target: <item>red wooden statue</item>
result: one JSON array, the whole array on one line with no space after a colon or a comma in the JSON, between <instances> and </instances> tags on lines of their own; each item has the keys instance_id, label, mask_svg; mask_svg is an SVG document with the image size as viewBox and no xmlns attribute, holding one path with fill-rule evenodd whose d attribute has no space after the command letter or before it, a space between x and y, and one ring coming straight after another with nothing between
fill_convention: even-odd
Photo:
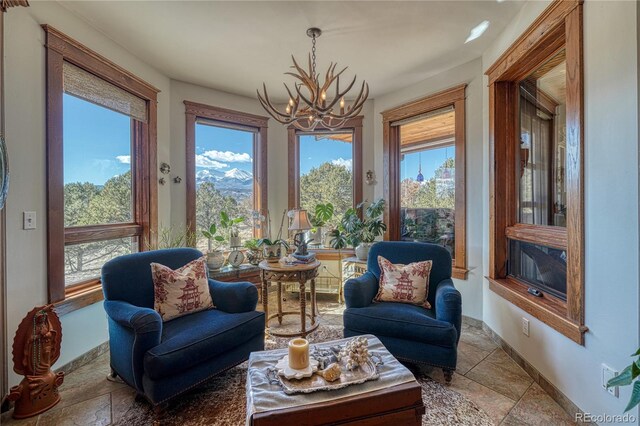
<instances>
[{"instance_id":1,"label":"red wooden statue","mask_svg":"<svg viewBox=\"0 0 640 426\"><path fill-rule=\"evenodd\" d=\"M42 413L57 404L61 400L57 389L64 381L64 372L55 373L51 371L51 367L59 357L62 337L62 330L59 318L53 310L53 304L41 307L37 307L30 311L20 324L15 336L13 346L14 372L25 376L20 384L11 388L8 400L15 401L13 417L17 419L30 417Z\"/></svg>"}]
</instances>

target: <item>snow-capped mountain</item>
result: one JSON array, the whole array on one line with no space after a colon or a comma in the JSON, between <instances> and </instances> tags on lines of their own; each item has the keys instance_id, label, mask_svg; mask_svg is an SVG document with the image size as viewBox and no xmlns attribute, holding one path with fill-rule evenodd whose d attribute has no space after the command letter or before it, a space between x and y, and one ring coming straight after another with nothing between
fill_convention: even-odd
<instances>
[{"instance_id":1,"label":"snow-capped mountain","mask_svg":"<svg viewBox=\"0 0 640 426\"><path fill-rule=\"evenodd\" d=\"M251 173L237 168L234 168L224 173L224 178L231 179L235 179L240 181L244 181L253 180L253 177Z\"/></svg>"},{"instance_id":2,"label":"snow-capped mountain","mask_svg":"<svg viewBox=\"0 0 640 426\"><path fill-rule=\"evenodd\" d=\"M247 196L253 187L253 177L252 173L236 168L224 172L207 169L201 170L196 173L196 187L205 182L209 182L214 184L215 188L219 190L224 195L243 196Z\"/></svg>"}]
</instances>

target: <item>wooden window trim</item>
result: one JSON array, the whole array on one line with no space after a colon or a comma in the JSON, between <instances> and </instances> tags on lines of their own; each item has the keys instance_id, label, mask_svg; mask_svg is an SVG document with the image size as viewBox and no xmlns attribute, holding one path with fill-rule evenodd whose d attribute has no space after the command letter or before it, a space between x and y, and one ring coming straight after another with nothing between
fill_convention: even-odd
<instances>
[{"instance_id":1,"label":"wooden window trim","mask_svg":"<svg viewBox=\"0 0 640 426\"><path fill-rule=\"evenodd\" d=\"M490 225L489 282L492 290L579 344L584 345L584 334L588 329L584 324L584 236L583 137L584 133L582 0L555 0L486 72L489 82L490 193ZM516 113L518 82L556 53L562 48L566 48L567 74L566 100L567 118L567 159L566 166L567 220L566 228L529 225L516 223L515 142L518 117ZM551 296L535 297L524 292L528 288L525 284L507 275L508 238L567 249L567 302L557 301Z\"/></svg>"},{"instance_id":2,"label":"wooden window trim","mask_svg":"<svg viewBox=\"0 0 640 426\"><path fill-rule=\"evenodd\" d=\"M189 232L196 232L196 195L195 132L197 119L207 119L234 125L240 125L254 128L257 132L254 139L253 164L254 186L253 190L254 198L254 209L266 217L268 206L267 140L267 131L269 118L261 116L188 101L185 100L186 130L186 152L187 228ZM254 230L254 236L258 239L261 235L261 230Z\"/></svg>"},{"instance_id":3,"label":"wooden window trim","mask_svg":"<svg viewBox=\"0 0 640 426\"><path fill-rule=\"evenodd\" d=\"M466 84L462 84L382 112L383 126L383 152L384 174L383 183L384 197L387 201L383 218L388 225L384 240L400 240L400 131L399 126L392 126L392 123L417 116L451 106L455 109L455 162L456 166L455 179L455 258L451 276L458 279L466 279L468 273L466 255L466 160L465 148L466 144L465 126L466 122L465 114Z\"/></svg>"},{"instance_id":4,"label":"wooden window trim","mask_svg":"<svg viewBox=\"0 0 640 426\"><path fill-rule=\"evenodd\" d=\"M144 239L153 245L156 237L158 220L157 189L157 94L159 90L126 70L49 25L42 25L45 35L47 82L46 88L47 112L47 242L48 299L50 303L55 303L58 314L64 314L97 302L103 298L100 280L94 279L65 288L64 263L64 244L94 241L129 236L139 236L139 249L143 250ZM96 76L141 98L147 103L148 119L146 124L132 120L132 135L142 142L133 146L133 154L136 162L132 169L135 223L127 224L110 224L73 228L64 228L63 131L63 79L62 68L65 61L73 64Z\"/></svg>"},{"instance_id":5,"label":"wooden window trim","mask_svg":"<svg viewBox=\"0 0 640 426\"><path fill-rule=\"evenodd\" d=\"M358 116L348 120L338 131L353 131L352 154L353 161L352 178L353 204L354 208L363 201L363 175L362 154L363 116ZM288 127L288 206L289 210L299 207L300 197L300 160L299 133L302 133L292 125Z\"/></svg>"}]
</instances>

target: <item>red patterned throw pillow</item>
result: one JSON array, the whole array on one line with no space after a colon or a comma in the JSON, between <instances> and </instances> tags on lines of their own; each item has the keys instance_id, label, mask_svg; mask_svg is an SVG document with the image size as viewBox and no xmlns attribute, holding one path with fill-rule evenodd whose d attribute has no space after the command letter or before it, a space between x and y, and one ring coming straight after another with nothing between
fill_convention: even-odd
<instances>
[{"instance_id":1,"label":"red patterned throw pillow","mask_svg":"<svg viewBox=\"0 0 640 426\"><path fill-rule=\"evenodd\" d=\"M161 316L164 322L185 315L214 307L208 284L206 258L201 257L176 270L157 263L151 263L152 274L154 286L154 308Z\"/></svg>"},{"instance_id":2,"label":"red patterned throw pillow","mask_svg":"<svg viewBox=\"0 0 640 426\"><path fill-rule=\"evenodd\" d=\"M427 300L429 285L429 277L432 266L432 261L430 260L412 263L407 265L401 264L394 264L382 256L378 256L378 261L380 268L379 290L373 301L380 302L392 302L407 303L421 306L430 309L431 305Z\"/></svg>"}]
</instances>

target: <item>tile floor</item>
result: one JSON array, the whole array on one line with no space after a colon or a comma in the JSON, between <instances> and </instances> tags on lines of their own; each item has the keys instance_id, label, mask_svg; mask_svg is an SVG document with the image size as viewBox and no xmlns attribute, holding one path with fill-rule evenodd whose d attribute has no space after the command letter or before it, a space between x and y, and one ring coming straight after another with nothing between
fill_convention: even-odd
<instances>
[{"instance_id":1,"label":"tile floor","mask_svg":"<svg viewBox=\"0 0 640 426\"><path fill-rule=\"evenodd\" d=\"M566 425L573 424L572 420L554 400L548 395L500 348L496 346L482 329L464 323L459 348L458 367L450 387L474 402L492 418L496 425ZM105 425L116 424L134 399L136 393L125 385L107 381L105 377L109 371L108 353L67 375L61 390L62 402L52 410L35 418L19 421L12 420L9 412L3 414L0 423L8 425ZM318 296L319 312L321 323L341 326L344 306L337 303L335 296L329 297ZM426 373L435 380L444 383L441 369L431 369ZM289 294L284 304L288 309L296 300L295 295ZM296 317L288 317L283 326L294 326ZM275 299L270 301L270 309L275 306Z\"/></svg>"}]
</instances>

